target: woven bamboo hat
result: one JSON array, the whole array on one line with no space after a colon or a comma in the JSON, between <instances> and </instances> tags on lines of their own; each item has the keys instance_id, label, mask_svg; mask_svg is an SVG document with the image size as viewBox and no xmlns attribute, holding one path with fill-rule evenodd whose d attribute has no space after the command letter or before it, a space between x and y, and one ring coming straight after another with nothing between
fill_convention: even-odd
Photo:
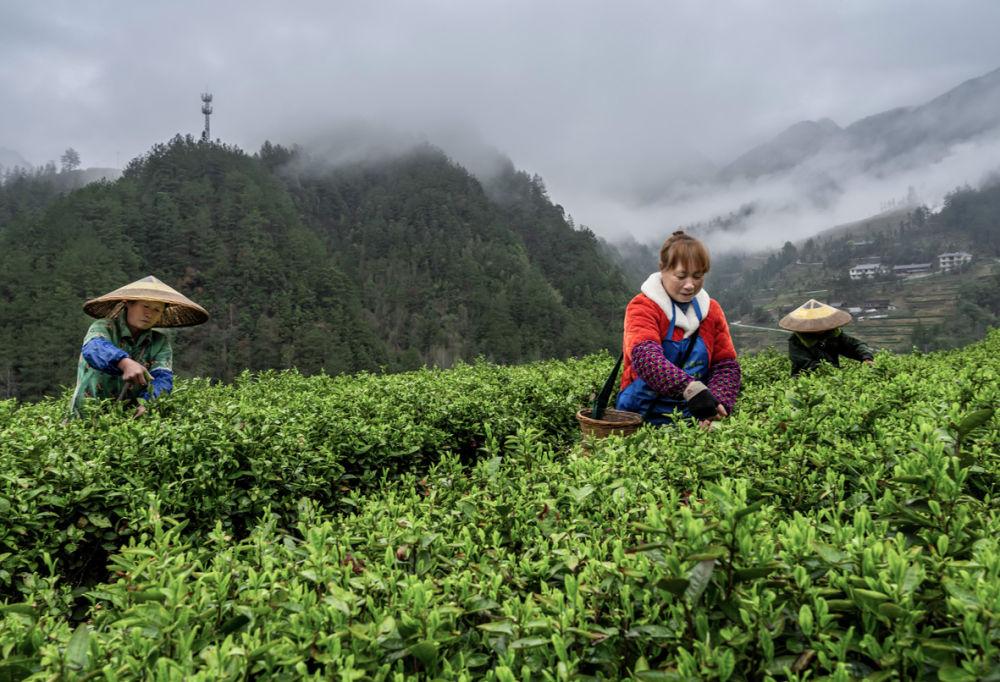
<instances>
[{"instance_id":1,"label":"woven bamboo hat","mask_svg":"<svg viewBox=\"0 0 1000 682\"><path fill-rule=\"evenodd\" d=\"M207 321L210 315L204 308L152 276L147 276L104 295L87 301L82 308L90 317L101 318L108 317L124 302L134 300L161 302L167 305L157 327L180 327L197 325Z\"/></svg>"},{"instance_id":2,"label":"woven bamboo hat","mask_svg":"<svg viewBox=\"0 0 1000 682\"><path fill-rule=\"evenodd\" d=\"M850 314L814 299L811 299L801 306L783 317L778 324L781 328L795 332L818 332L831 330L847 324L853 320Z\"/></svg>"}]
</instances>

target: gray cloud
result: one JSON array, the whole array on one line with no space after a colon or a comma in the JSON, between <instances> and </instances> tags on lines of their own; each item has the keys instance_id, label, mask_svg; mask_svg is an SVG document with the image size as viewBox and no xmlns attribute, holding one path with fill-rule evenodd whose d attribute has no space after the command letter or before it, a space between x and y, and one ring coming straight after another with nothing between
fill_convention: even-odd
<instances>
[{"instance_id":1,"label":"gray cloud","mask_svg":"<svg viewBox=\"0 0 1000 682\"><path fill-rule=\"evenodd\" d=\"M199 134L202 123L198 93L207 88L216 95L213 135L253 151L266 139L286 144L305 143L357 122L440 144L471 166L488 162L491 147L509 156L518 167L544 176L553 199L600 234L658 235L671 226L724 214L750 199L783 206L801 190L793 179L735 187L725 194L697 194L666 204L656 201L659 188L678 175L722 165L800 120L830 117L842 125L892 107L919 103L1000 65L1000 4L989 0L905 0L828 2L821 0L733 0L727 3L630 1L625 3L509 0L340 3L180 2L6 4L0 11L0 144L40 164L75 146L87 166L117 166L178 132ZM793 211L795 229L868 209L870 190L847 183L843 200L810 218ZM977 148L949 151L950 173L980 172ZM893 197L905 192L889 182L879 191ZM979 178L955 176L955 185Z\"/></svg>"}]
</instances>

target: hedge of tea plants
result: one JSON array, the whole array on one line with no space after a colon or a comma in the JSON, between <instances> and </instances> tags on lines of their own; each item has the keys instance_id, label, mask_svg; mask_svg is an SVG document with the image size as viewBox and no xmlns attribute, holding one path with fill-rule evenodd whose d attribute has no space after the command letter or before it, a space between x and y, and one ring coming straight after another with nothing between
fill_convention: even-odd
<instances>
[{"instance_id":1,"label":"hedge of tea plants","mask_svg":"<svg viewBox=\"0 0 1000 682\"><path fill-rule=\"evenodd\" d=\"M1000 679L1000 423L994 411L1000 389L1000 332L985 341L951 353L878 357L874 365L827 369L792 381L785 359L769 354L745 360L745 389L736 415L707 432L688 422L596 442L567 441L573 411L612 363L606 358L505 369L485 366L411 375L437 394L414 402L405 420L385 401L407 377L356 377L372 413L354 413L373 429L389 421L384 444L358 466L306 410L352 385L350 379L308 381L294 375L249 376L233 387L187 384L153 420L125 424L109 416L59 431L54 406L3 406L4 456L25 477L32 447L39 460L86 437L96 444L102 435L131 452L127 506L104 494L116 545L92 581L81 583L63 564L75 556L59 533L4 531L34 563L13 561L7 605L0 607L0 679L223 679L756 680L777 679L964 680ZM181 445L190 437L194 454L212 439L195 428L211 409L254 416L254 448L237 469L268 495L254 505L206 498L231 488L200 483L198 496L178 494L199 458ZM119 473L104 456L74 469L84 487ZM143 459L141 444L170 428L172 446L154 463ZM430 435L410 454L399 431L408 423L419 432L448 434L452 418L457 439ZM340 474L336 493L308 487L323 461ZM264 478L269 459L290 472L295 488ZM216 447L207 465L226 472L229 453ZM18 504L16 476L2 494ZM467 399L461 412L437 400ZM23 491L47 484L37 472ZM267 430L269 411L282 416ZM102 514L97 500L86 513Z\"/></svg>"},{"instance_id":2,"label":"hedge of tea plants","mask_svg":"<svg viewBox=\"0 0 1000 682\"><path fill-rule=\"evenodd\" d=\"M450 451L472 457L487 439L503 439L521 425L539 429L551 439L566 439L577 426L573 415L609 371L605 358L594 358L503 368L481 363L444 372L428 370L387 376L305 377L293 372L245 375L231 387L199 381L181 382L173 394L160 399L137 421L110 400L85 419L66 422L66 400L22 406L11 400L0 402L0 596L15 594L18 573L40 569L43 550L59 562L61 574L75 584L104 572L106 555L130 535L154 493L164 514L184 515L190 532L210 531L217 521L241 536L267 506L277 513L294 512L299 498L308 497L331 511L355 505L355 494L409 469L418 468Z\"/></svg>"}]
</instances>

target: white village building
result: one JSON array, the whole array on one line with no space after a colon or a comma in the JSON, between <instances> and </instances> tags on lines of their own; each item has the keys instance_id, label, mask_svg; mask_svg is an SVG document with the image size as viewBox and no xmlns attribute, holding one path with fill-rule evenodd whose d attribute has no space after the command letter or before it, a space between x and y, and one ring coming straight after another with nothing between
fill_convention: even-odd
<instances>
[{"instance_id":1,"label":"white village building","mask_svg":"<svg viewBox=\"0 0 1000 682\"><path fill-rule=\"evenodd\" d=\"M972 261L972 254L965 252L952 252L938 255L939 268L944 271L948 271Z\"/></svg>"},{"instance_id":2,"label":"white village building","mask_svg":"<svg viewBox=\"0 0 1000 682\"><path fill-rule=\"evenodd\" d=\"M852 280L857 280L869 278L873 278L885 272L885 267L877 263L868 263L866 264L860 264L850 268L849 275Z\"/></svg>"}]
</instances>

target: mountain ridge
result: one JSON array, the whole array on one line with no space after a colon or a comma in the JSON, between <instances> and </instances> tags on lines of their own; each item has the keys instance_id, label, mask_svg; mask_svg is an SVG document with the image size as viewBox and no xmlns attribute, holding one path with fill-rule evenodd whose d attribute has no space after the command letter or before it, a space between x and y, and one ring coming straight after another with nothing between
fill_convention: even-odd
<instances>
[{"instance_id":1,"label":"mountain ridge","mask_svg":"<svg viewBox=\"0 0 1000 682\"><path fill-rule=\"evenodd\" d=\"M829 119L796 122L774 137L742 154L720 171L717 179L727 182L738 179L754 179L798 168L822 155L851 155L860 157L860 165L866 170L885 166L898 159L907 167L926 157L933 158L949 146L997 130L1000 122L1000 67L981 76L969 79L922 104L898 107L866 116L842 128ZM913 156L916 149L926 153L908 161L904 156Z\"/></svg>"},{"instance_id":2,"label":"mountain ridge","mask_svg":"<svg viewBox=\"0 0 1000 682\"><path fill-rule=\"evenodd\" d=\"M296 163L304 153L267 143L253 156L237 148L178 137L131 162L120 177L60 194L45 177L23 176L0 192L0 396L32 399L57 393L73 376L79 344L90 321L79 311L83 301L151 273L203 304L213 315L206 325L176 335L178 372L231 382L245 369L256 371L294 367L305 374L414 369L424 365L448 366L480 357L504 363L577 355L617 346L619 316L631 293L592 232L574 228L548 197L541 179L511 169L502 179L510 195L504 206L491 198L478 179L432 147L375 162L360 161L322 169Z\"/></svg>"}]
</instances>

